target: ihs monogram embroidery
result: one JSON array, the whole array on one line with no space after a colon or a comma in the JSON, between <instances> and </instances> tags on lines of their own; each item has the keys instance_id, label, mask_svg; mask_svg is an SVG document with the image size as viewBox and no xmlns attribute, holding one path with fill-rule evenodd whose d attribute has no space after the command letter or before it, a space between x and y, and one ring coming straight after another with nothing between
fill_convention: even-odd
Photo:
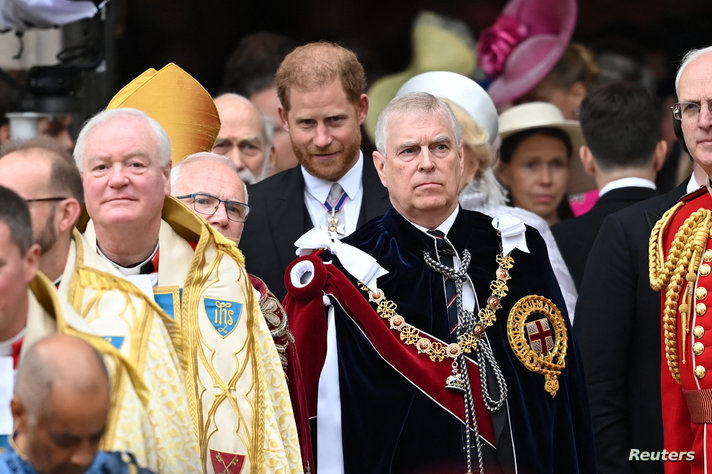
<instances>
[{"instance_id":1,"label":"ihs monogram embroidery","mask_svg":"<svg viewBox=\"0 0 712 474\"><path fill-rule=\"evenodd\" d=\"M227 337L236 327L242 312L242 304L236 302L224 300L220 300L205 298L205 309L208 317L211 323L218 333L223 337Z\"/></svg>"}]
</instances>

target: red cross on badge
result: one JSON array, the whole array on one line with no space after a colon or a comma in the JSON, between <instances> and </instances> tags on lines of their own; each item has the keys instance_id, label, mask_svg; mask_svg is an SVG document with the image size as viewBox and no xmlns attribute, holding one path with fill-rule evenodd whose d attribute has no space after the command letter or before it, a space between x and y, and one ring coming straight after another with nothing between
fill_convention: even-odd
<instances>
[{"instance_id":1,"label":"red cross on badge","mask_svg":"<svg viewBox=\"0 0 712 474\"><path fill-rule=\"evenodd\" d=\"M526 322L526 330L530 345L533 350L538 353L545 354L553 349L554 341L548 320L545 318L541 318L533 321Z\"/></svg>"}]
</instances>

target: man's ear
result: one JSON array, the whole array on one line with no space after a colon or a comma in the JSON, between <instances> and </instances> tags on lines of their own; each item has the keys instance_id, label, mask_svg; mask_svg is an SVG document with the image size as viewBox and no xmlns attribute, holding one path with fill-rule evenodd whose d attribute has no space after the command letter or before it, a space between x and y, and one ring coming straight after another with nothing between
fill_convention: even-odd
<instances>
[{"instance_id":1,"label":"man's ear","mask_svg":"<svg viewBox=\"0 0 712 474\"><path fill-rule=\"evenodd\" d=\"M367 118L369 107L369 100L367 94L361 94L357 103L357 107L358 121L359 125L363 125Z\"/></svg>"},{"instance_id":2,"label":"man's ear","mask_svg":"<svg viewBox=\"0 0 712 474\"><path fill-rule=\"evenodd\" d=\"M289 132L289 128L287 111L286 111L284 107L280 104L278 108L278 112L283 126L286 131Z\"/></svg>"},{"instance_id":3,"label":"man's ear","mask_svg":"<svg viewBox=\"0 0 712 474\"><path fill-rule=\"evenodd\" d=\"M81 206L77 200L73 198L68 198L61 203L59 229L62 233L74 227L81 213Z\"/></svg>"},{"instance_id":4,"label":"man's ear","mask_svg":"<svg viewBox=\"0 0 712 474\"><path fill-rule=\"evenodd\" d=\"M378 151L373 151L373 159L374 165L376 169L382 184L384 187L388 187L387 180L384 171L386 163L385 162L386 158Z\"/></svg>"},{"instance_id":5,"label":"man's ear","mask_svg":"<svg viewBox=\"0 0 712 474\"><path fill-rule=\"evenodd\" d=\"M172 162L169 163L163 167L162 172L164 176L164 195L168 197L171 193L171 181L170 177L172 165Z\"/></svg>"},{"instance_id":6,"label":"man's ear","mask_svg":"<svg viewBox=\"0 0 712 474\"><path fill-rule=\"evenodd\" d=\"M41 254L41 249L39 245L35 243L30 246L24 258L24 278L27 283L33 280L37 273L39 268L39 262Z\"/></svg>"},{"instance_id":7,"label":"man's ear","mask_svg":"<svg viewBox=\"0 0 712 474\"><path fill-rule=\"evenodd\" d=\"M597 167L591 151L589 147L585 145L582 145L579 150L580 159L587 174L595 177L597 173Z\"/></svg>"},{"instance_id":8,"label":"man's ear","mask_svg":"<svg viewBox=\"0 0 712 474\"><path fill-rule=\"evenodd\" d=\"M668 148L666 140L660 140L656 146L653 159L653 163L654 169L656 173L662 168L667 158L667 152Z\"/></svg>"},{"instance_id":9,"label":"man's ear","mask_svg":"<svg viewBox=\"0 0 712 474\"><path fill-rule=\"evenodd\" d=\"M458 159L460 164L459 166L460 170L460 174L461 176L464 172L464 144L461 143L458 150ZM475 165L475 172L476 174L477 166L479 165Z\"/></svg>"},{"instance_id":10,"label":"man's ear","mask_svg":"<svg viewBox=\"0 0 712 474\"><path fill-rule=\"evenodd\" d=\"M14 422L14 429L17 433L17 431L24 431L27 423L27 412L24 406L18 399L13 397L10 403L11 412Z\"/></svg>"}]
</instances>

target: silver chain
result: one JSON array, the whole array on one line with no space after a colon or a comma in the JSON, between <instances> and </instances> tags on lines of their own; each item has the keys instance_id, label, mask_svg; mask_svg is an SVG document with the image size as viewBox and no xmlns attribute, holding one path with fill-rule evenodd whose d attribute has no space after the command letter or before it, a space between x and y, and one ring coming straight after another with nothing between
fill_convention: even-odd
<instances>
[{"instance_id":1,"label":"silver chain","mask_svg":"<svg viewBox=\"0 0 712 474\"><path fill-rule=\"evenodd\" d=\"M507 399L507 384L493 355L488 340L484 337L478 341L475 357L480 368L480 380L482 393L486 408L491 412L499 410ZM464 334L473 330L478 321L475 311L465 310L463 300L463 286L467 278L467 272L471 259L471 253L465 248L459 269L455 269L444 265L438 260L431 257L428 253L424 253L424 260L426 264L441 274L455 282L458 320L457 336L459 340ZM466 458L468 473L472 473L471 444L471 436L475 436L475 444L480 474L484 474L484 467L480 437L475 412L475 407L471 384L465 356L461 355L458 361L459 369L465 381L465 410L466 432L465 440ZM487 377L487 371L492 371L497 381L499 396L496 400L490 395L489 384ZM472 423L472 434L470 430L470 423Z\"/></svg>"},{"instance_id":2,"label":"silver chain","mask_svg":"<svg viewBox=\"0 0 712 474\"><path fill-rule=\"evenodd\" d=\"M499 410L507 399L507 385L501 370L494 357L486 337L482 337L478 342L475 357L480 369L480 378L483 396L487 409L493 412ZM471 331L478 320L473 311L465 311L463 301L463 285L467 278L466 272L471 260L470 252L465 248L459 270L445 266L425 252L424 259L429 266L446 277L450 278L455 282L458 319L458 339L464 334ZM499 396L496 400L490 395L489 384L487 377L488 370L492 372L497 382Z\"/></svg>"},{"instance_id":3,"label":"silver chain","mask_svg":"<svg viewBox=\"0 0 712 474\"><path fill-rule=\"evenodd\" d=\"M491 412L498 411L503 405L506 400L508 390L506 382L502 374L499 366L494 358L489 343L484 343L484 338L479 341L476 351L476 357L477 363L480 367L480 380L482 387L483 398L487 409ZM496 401L490 396L489 383L487 379L487 370L493 371L498 387L499 397Z\"/></svg>"},{"instance_id":4,"label":"silver chain","mask_svg":"<svg viewBox=\"0 0 712 474\"><path fill-rule=\"evenodd\" d=\"M458 321L458 329L464 325L463 334L472 330L476 321L474 312L465 310L462 297L463 293L463 286L468 277L466 272L471 260L471 256L469 251L465 249L463 252L463 257L460 266L458 270L449 267L443 264L426 253L424 255L425 262L432 268L440 273L444 276L451 279L455 283L456 291L456 298Z\"/></svg>"},{"instance_id":5,"label":"silver chain","mask_svg":"<svg viewBox=\"0 0 712 474\"><path fill-rule=\"evenodd\" d=\"M465 431L465 443L467 470L467 474L472 474L472 461L471 456L472 446L471 437L475 436L475 444L478 461L479 473L484 474L484 466L480 436L475 409L474 396L473 398L471 383L464 355L461 355L458 361L459 366L464 378L466 390L465 391L465 420L466 424ZM472 425L472 434L470 428L470 422Z\"/></svg>"}]
</instances>

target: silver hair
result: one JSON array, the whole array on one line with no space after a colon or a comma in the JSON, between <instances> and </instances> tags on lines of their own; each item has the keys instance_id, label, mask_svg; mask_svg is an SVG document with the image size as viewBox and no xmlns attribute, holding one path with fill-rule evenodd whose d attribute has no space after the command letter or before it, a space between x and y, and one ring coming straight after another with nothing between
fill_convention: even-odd
<instances>
[{"instance_id":1,"label":"silver hair","mask_svg":"<svg viewBox=\"0 0 712 474\"><path fill-rule=\"evenodd\" d=\"M439 114L447 118L451 125L454 133L457 147L462 144L462 128L456 118L450 106L444 100L425 92L412 92L396 97L390 101L382 111L378 118L375 130L375 144L378 151L386 158L387 154L388 130L391 120L399 116L412 114L425 115Z\"/></svg>"},{"instance_id":2,"label":"silver hair","mask_svg":"<svg viewBox=\"0 0 712 474\"><path fill-rule=\"evenodd\" d=\"M677 97L679 98L679 82L682 74L686 67L696 60L702 56L712 52L712 45L704 48L698 49L693 49L687 52L684 56L678 69L677 74L675 80L675 88Z\"/></svg>"},{"instance_id":3,"label":"silver hair","mask_svg":"<svg viewBox=\"0 0 712 474\"><path fill-rule=\"evenodd\" d=\"M171 162L171 144L169 135L160 123L140 110L131 108L117 108L119 109L105 110L100 112L88 120L82 128L77 139L73 154L78 167L81 170L88 138L95 129L113 120L123 117L136 117L142 119L152 130L156 138L160 156L160 166L168 166Z\"/></svg>"},{"instance_id":4,"label":"silver hair","mask_svg":"<svg viewBox=\"0 0 712 474\"><path fill-rule=\"evenodd\" d=\"M237 166L227 157L211 152L199 152L190 155L184 160L172 167L170 175L171 188L175 187L183 171L182 169L185 164L194 163L202 161L211 161L223 164L234 170L237 176L239 177L239 172ZM247 186L245 182L241 180L244 188L245 196L245 202L247 205L249 199L247 190Z\"/></svg>"}]
</instances>

